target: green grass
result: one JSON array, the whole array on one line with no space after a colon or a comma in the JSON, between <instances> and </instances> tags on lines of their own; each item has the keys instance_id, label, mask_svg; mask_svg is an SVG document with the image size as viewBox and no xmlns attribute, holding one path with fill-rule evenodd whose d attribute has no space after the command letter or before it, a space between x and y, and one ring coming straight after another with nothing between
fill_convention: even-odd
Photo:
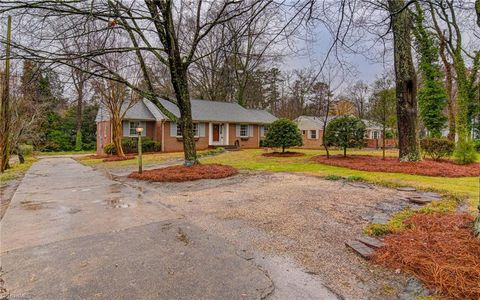
<instances>
[{"instance_id":1,"label":"green grass","mask_svg":"<svg viewBox=\"0 0 480 300\"><path fill-rule=\"evenodd\" d=\"M286 158L270 157L265 157L261 155L265 151L261 149L254 149L252 150L244 150L236 152L230 152L217 156L204 159L203 162L208 163L219 163L233 166L240 169L269 171L282 172L300 172L312 175L324 177L335 175L347 178L360 179L363 181L389 187L409 186L422 190L434 191L459 198L467 198L473 212L478 202L479 180L477 177L465 177L455 178L424 176L398 173L371 172L355 170L342 167L324 165L309 161L313 156L326 154L324 150L314 150L294 149L307 155L300 157L290 157ZM381 155L381 150L350 150L346 154L373 155ZM390 150L386 155L393 156L398 155L398 151ZM340 155L341 151L335 150L330 153Z\"/></svg>"},{"instance_id":2,"label":"green grass","mask_svg":"<svg viewBox=\"0 0 480 300\"><path fill-rule=\"evenodd\" d=\"M61 155L65 155L84 154L95 154L95 150L83 150L79 151L67 151L49 152L35 152L35 155L40 156L44 156Z\"/></svg>"},{"instance_id":3,"label":"green grass","mask_svg":"<svg viewBox=\"0 0 480 300\"><path fill-rule=\"evenodd\" d=\"M21 177L31 166L37 159L33 157L27 157L24 164L16 163L12 165L10 169L7 169L4 173L0 173L0 184L3 184L10 180L12 180Z\"/></svg>"}]
</instances>

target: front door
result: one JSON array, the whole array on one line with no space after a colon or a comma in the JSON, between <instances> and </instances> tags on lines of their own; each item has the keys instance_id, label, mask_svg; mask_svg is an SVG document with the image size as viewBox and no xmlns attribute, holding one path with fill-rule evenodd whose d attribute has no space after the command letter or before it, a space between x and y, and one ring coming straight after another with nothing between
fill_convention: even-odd
<instances>
[{"instance_id":1,"label":"front door","mask_svg":"<svg viewBox=\"0 0 480 300\"><path fill-rule=\"evenodd\" d=\"M220 124L213 124L213 136L212 134L213 140L212 138L213 142L214 142L218 143L220 140Z\"/></svg>"}]
</instances>

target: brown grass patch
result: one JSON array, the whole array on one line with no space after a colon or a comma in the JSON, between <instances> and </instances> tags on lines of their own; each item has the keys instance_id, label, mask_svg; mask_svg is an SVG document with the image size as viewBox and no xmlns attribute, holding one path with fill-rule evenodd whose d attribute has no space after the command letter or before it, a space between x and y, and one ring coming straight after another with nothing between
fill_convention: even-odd
<instances>
[{"instance_id":1,"label":"brown grass patch","mask_svg":"<svg viewBox=\"0 0 480 300\"><path fill-rule=\"evenodd\" d=\"M118 156L109 156L103 159L103 163L104 162L121 161L134 159L136 157L132 155L128 155L124 157Z\"/></svg>"},{"instance_id":2,"label":"brown grass patch","mask_svg":"<svg viewBox=\"0 0 480 300\"><path fill-rule=\"evenodd\" d=\"M262 156L269 157L292 157L305 156L305 153L288 151L284 151L286 152L275 152L263 153Z\"/></svg>"},{"instance_id":3,"label":"brown grass patch","mask_svg":"<svg viewBox=\"0 0 480 300\"><path fill-rule=\"evenodd\" d=\"M480 176L480 163L475 163L467 165L458 165L451 161L444 160L438 161L430 160L426 159L418 162L400 162L397 158L387 157L384 161L381 156L357 155L353 155L345 157L339 155L335 156L331 156L328 160L325 155L312 157L312 161L328 165L339 166L357 170L379 172L399 173L443 177L469 177Z\"/></svg>"},{"instance_id":4,"label":"brown grass patch","mask_svg":"<svg viewBox=\"0 0 480 300\"><path fill-rule=\"evenodd\" d=\"M144 171L140 174L137 172L133 172L127 177L143 180L161 182L177 182L190 181L204 179L218 179L232 176L238 173L237 169L233 168L234 167L218 164L198 164L191 167L181 166L172 166L164 168Z\"/></svg>"},{"instance_id":5,"label":"brown grass patch","mask_svg":"<svg viewBox=\"0 0 480 300\"><path fill-rule=\"evenodd\" d=\"M472 229L473 218L470 214L456 212L445 214L418 214L413 216L405 221L411 228L395 234L388 235L385 239L385 247L380 248L373 257L373 261L380 264L391 268L398 269L415 276L422 280L427 287L441 295L449 298L464 299L480 299L480 239L474 237Z\"/></svg>"}]
</instances>

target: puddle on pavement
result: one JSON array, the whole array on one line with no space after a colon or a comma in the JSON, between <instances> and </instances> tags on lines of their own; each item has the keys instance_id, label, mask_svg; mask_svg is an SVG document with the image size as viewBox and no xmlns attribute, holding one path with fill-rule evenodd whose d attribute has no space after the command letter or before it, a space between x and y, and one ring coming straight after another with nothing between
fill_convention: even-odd
<instances>
[{"instance_id":1,"label":"puddle on pavement","mask_svg":"<svg viewBox=\"0 0 480 300\"><path fill-rule=\"evenodd\" d=\"M22 208L29 210L38 210L48 208L48 202L42 202L27 200L23 201L20 202Z\"/></svg>"}]
</instances>

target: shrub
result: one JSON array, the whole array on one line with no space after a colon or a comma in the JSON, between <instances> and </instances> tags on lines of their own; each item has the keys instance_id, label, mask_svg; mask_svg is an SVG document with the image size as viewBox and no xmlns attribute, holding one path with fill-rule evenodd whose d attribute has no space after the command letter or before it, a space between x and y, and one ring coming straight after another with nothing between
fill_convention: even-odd
<instances>
[{"instance_id":1,"label":"shrub","mask_svg":"<svg viewBox=\"0 0 480 300\"><path fill-rule=\"evenodd\" d=\"M142 150L146 152L157 152L161 150L161 143L154 140L148 137L144 137L146 138L142 138Z\"/></svg>"},{"instance_id":2,"label":"shrub","mask_svg":"<svg viewBox=\"0 0 480 300\"><path fill-rule=\"evenodd\" d=\"M116 153L116 149L114 144L112 143L108 143L110 144L107 144L103 147L104 153L111 155L115 155Z\"/></svg>"},{"instance_id":3,"label":"shrub","mask_svg":"<svg viewBox=\"0 0 480 300\"><path fill-rule=\"evenodd\" d=\"M362 120L356 117L348 116L340 117L333 120L327 125L326 132L325 141L328 146L335 146L343 148L344 152L344 156L346 156L346 149L349 147L362 147L365 143L364 139L366 131L366 127Z\"/></svg>"},{"instance_id":4,"label":"shrub","mask_svg":"<svg viewBox=\"0 0 480 300\"><path fill-rule=\"evenodd\" d=\"M364 181L364 178L360 176L352 175L353 176L349 176L345 179L349 182Z\"/></svg>"},{"instance_id":5,"label":"shrub","mask_svg":"<svg viewBox=\"0 0 480 300\"><path fill-rule=\"evenodd\" d=\"M480 139L476 139L478 140L474 140L474 147L477 152L480 152Z\"/></svg>"},{"instance_id":6,"label":"shrub","mask_svg":"<svg viewBox=\"0 0 480 300\"><path fill-rule=\"evenodd\" d=\"M33 153L33 146L31 145L25 144L21 144L19 147L21 152L23 156L31 156Z\"/></svg>"},{"instance_id":7,"label":"shrub","mask_svg":"<svg viewBox=\"0 0 480 300\"><path fill-rule=\"evenodd\" d=\"M455 146L453 142L447 139L443 138L426 138L421 140L421 147L424 152L434 160L439 160L442 158L451 156L454 150Z\"/></svg>"},{"instance_id":8,"label":"shrub","mask_svg":"<svg viewBox=\"0 0 480 300\"><path fill-rule=\"evenodd\" d=\"M122 138L122 148L125 154L126 153L136 153L137 151L137 141L132 138L131 138L125 137L127 138Z\"/></svg>"},{"instance_id":9,"label":"shrub","mask_svg":"<svg viewBox=\"0 0 480 300\"><path fill-rule=\"evenodd\" d=\"M71 140L71 136L63 131L59 130L52 130L48 132L46 142L44 146L41 150L46 152L61 151L68 151L73 150L73 146Z\"/></svg>"},{"instance_id":10,"label":"shrub","mask_svg":"<svg viewBox=\"0 0 480 300\"><path fill-rule=\"evenodd\" d=\"M387 130L385 133L385 138L388 139L393 139L394 137L394 135L392 131Z\"/></svg>"},{"instance_id":11,"label":"shrub","mask_svg":"<svg viewBox=\"0 0 480 300\"><path fill-rule=\"evenodd\" d=\"M473 142L460 142L462 143L458 143L456 148L454 152L455 161L459 164L469 164L475 162L477 158L477 153L475 150Z\"/></svg>"},{"instance_id":12,"label":"shrub","mask_svg":"<svg viewBox=\"0 0 480 300\"><path fill-rule=\"evenodd\" d=\"M268 147L281 147L283 153L285 150L285 148L296 146L302 146L303 144L302 136L297 126L293 121L286 119L279 119L274 122L270 125L268 130L266 134L264 145Z\"/></svg>"}]
</instances>

